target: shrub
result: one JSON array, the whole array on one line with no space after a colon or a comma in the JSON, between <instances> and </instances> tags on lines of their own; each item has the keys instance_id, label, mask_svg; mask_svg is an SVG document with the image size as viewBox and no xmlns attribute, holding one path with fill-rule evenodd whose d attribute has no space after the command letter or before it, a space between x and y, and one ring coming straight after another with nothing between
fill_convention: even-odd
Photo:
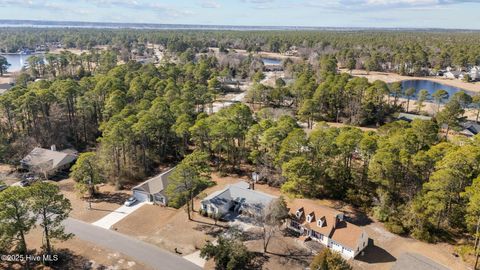
<instances>
[{"instance_id":1,"label":"shrub","mask_svg":"<svg viewBox=\"0 0 480 270\"><path fill-rule=\"evenodd\" d=\"M340 254L331 251L331 250L327 248L325 249L324 249L314 257L310 265L310 269L323 269L330 270L328 269L343 270L351 270L352 268L341 256Z\"/></svg>"},{"instance_id":2,"label":"shrub","mask_svg":"<svg viewBox=\"0 0 480 270\"><path fill-rule=\"evenodd\" d=\"M395 222L388 222L384 224L387 230L393 233L398 234L400 235L405 234L405 230L403 226L402 225Z\"/></svg>"}]
</instances>

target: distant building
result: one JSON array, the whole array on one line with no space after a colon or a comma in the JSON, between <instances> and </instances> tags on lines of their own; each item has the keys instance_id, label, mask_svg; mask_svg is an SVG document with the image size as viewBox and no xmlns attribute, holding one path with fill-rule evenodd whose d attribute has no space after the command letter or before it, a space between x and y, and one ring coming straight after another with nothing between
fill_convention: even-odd
<instances>
[{"instance_id":1,"label":"distant building","mask_svg":"<svg viewBox=\"0 0 480 270\"><path fill-rule=\"evenodd\" d=\"M464 121L466 122L462 122L461 125L463 129L460 131L458 132L461 134L468 137L472 137L480 133L480 125L474 121Z\"/></svg>"},{"instance_id":2,"label":"distant building","mask_svg":"<svg viewBox=\"0 0 480 270\"><path fill-rule=\"evenodd\" d=\"M298 233L303 237L316 241L336 252L340 253L345 259L352 259L368 246L368 235L364 229L346 221L343 213L327 207L321 206L309 200L302 199L298 199L289 204L291 216L291 219L287 221L287 227L292 230Z\"/></svg>"},{"instance_id":3,"label":"distant building","mask_svg":"<svg viewBox=\"0 0 480 270\"><path fill-rule=\"evenodd\" d=\"M398 120L402 120L404 121L411 122L416 119L420 120L424 120L429 121L427 120L432 120L432 117L428 116L414 114L406 113L399 113L397 117L395 118Z\"/></svg>"},{"instance_id":4,"label":"distant building","mask_svg":"<svg viewBox=\"0 0 480 270\"><path fill-rule=\"evenodd\" d=\"M471 68L469 73L470 77L470 78L472 81L476 81L480 80L480 66L475 66Z\"/></svg>"},{"instance_id":5,"label":"distant building","mask_svg":"<svg viewBox=\"0 0 480 270\"><path fill-rule=\"evenodd\" d=\"M60 151L56 151L55 145L52 145L51 149L37 148L39 147L34 148L31 152L20 161L21 166L25 169L42 176L48 179L50 177L61 171L68 169L77 158L77 155L67 151L66 152Z\"/></svg>"},{"instance_id":6,"label":"distant building","mask_svg":"<svg viewBox=\"0 0 480 270\"><path fill-rule=\"evenodd\" d=\"M236 184L228 186L224 189L213 193L201 201L201 210L210 215L216 215L217 217L221 217L229 213L241 214L245 214L253 216L261 214L263 209L276 197L257 191L249 189L249 184L245 182L240 182Z\"/></svg>"},{"instance_id":7,"label":"distant building","mask_svg":"<svg viewBox=\"0 0 480 270\"><path fill-rule=\"evenodd\" d=\"M461 71L451 70L449 71L447 71L443 74L444 78L449 79L458 79L463 75Z\"/></svg>"},{"instance_id":8,"label":"distant building","mask_svg":"<svg viewBox=\"0 0 480 270\"><path fill-rule=\"evenodd\" d=\"M168 204L168 199L165 194L165 190L168 184L169 177L175 168L172 168L156 176L151 178L140 184L136 186L132 189L133 195L138 201L143 202L148 202L156 204L164 205L164 206Z\"/></svg>"}]
</instances>

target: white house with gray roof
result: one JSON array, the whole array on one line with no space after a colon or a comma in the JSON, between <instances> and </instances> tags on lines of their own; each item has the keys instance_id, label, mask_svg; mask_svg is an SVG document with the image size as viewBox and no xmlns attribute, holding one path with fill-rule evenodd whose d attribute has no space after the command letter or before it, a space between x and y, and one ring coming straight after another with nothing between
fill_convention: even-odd
<instances>
[{"instance_id":1,"label":"white house with gray roof","mask_svg":"<svg viewBox=\"0 0 480 270\"><path fill-rule=\"evenodd\" d=\"M262 192L249 189L249 184L245 182L240 182L232 185L229 185L224 189L213 193L201 201L201 210L210 215L215 215L220 217L230 212L235 213L239 213L251 215L258 215L275 197Z\"/></svg>"},{"instance_id":2,"label":"white house with gray roof","mask_svg":"<svg viewBox=\"0 0 480 270\"><path fill-rule=\"evenodd\" d=\"M136 186L132 189L133 195L138 201L143 202L148 202L163 205L167 205L168 199L164 191L168 184L169 175L170 176L174 169L175 168L171 168L160 174L147 180L144 182Z\"/></svg>"}]
</instances>

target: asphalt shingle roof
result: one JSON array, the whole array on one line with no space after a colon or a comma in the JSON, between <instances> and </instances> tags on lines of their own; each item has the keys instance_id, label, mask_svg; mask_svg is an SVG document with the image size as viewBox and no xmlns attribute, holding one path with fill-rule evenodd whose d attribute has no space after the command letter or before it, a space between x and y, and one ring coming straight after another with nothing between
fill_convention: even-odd
<instances>
[{"instance_id":1,"label":"asphalt shingle roof","mask_svg":"<svg viewBox=\"0 0 480 270\"><path fill-rule=\"evenodd\" d=\"M138 190L143 191L149 194L154 194L162 192L167 186L168 184L168 179L174 168L172 168L156 176L151 178L140 184L134 187L133 190Z\"/></svg>"},{"instance_id":2,"label":"asphalt shingle roof","mask_svg":"<svg viewBox=\"0 0 480 270\"><path fill-rule=\"evenodd\" d=\"M51 170L62 166L68 164L72 162L77 158L76 155L71 154L57 151L53 151L48 149L40 148L36 147L26 156L21 160L21 163L28 166L40 166L47 170Z\"/></svg>"}]
</instances>

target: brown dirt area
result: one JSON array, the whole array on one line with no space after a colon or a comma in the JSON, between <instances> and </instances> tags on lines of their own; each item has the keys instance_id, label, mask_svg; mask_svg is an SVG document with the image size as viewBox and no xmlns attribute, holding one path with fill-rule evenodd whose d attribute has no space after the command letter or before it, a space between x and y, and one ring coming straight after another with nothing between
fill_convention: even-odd
<instances>
[{"instance_id":1,"label":"brown dirt area","mask_svg":"<svg viewBox=\"0 0 480 270\"><path fill-rule=\"evenodd\" d=\"M205 244L207 240L213 241L216 234L223 231L223 227L215 226L213 220L201 216L197 213L193 213L193 221L188 221L187 214L183 209L175 209L151 205L144 205L139 209L114 225L113 229L119 232L136 237L143 241L151 243L171 252L175 252L175 247L184 256L195 252ZM146 220L146 217L151 217Z\"/></svg>"},{"instance_id":2,"label":"brown dirt area","mask_svg":"<svg viewBox=\"0 0 480 270\"><path fill-rule=\"evenodd\" d=\"M8 72L6 74L5 72L3 76L0 76L0 84L9 83L13 82L14 80L14 75L16 74Z\"/></svg>"},{"instance_id":3,"label":"brown dirt area","mask_svg":"<svg viewBox=\"0 0 480 270\"><path fill-rule=\"evenodd\" d=\"M54 269L129 269L136 270L149 269L144 265L135 261L124 255L114 251L103 248L81 240L74 237L71 239L64 242L54 242L55 254L63 254L63 260L56 265L52 265ZM42 254L40 247L42 243L42 233L40 228L34 228L27 236L27 245L30 250L35 249L36 254ZM9 265L9 266L0 264L0 269L4 269L1 267L6 267L6 269L24 269L19 265ZM39 266L35 269L50 269L50 268Z\"/></svg>"},{"instance_id":4,"label":"brown dirt area","mask_svg":"<svg viewBox=\"0 0 480 270\"><path fill-rule=\"evenodd\" d=\"M70 178L63 180L54 183L60 187L62 194L71 201L73 210L70 214L71 217L90 223L98 220L120 207L131 194L126 191L116 191L114 186L110 184L97 185L99 194L96 198L92 199L92 209L89 210L87 200L82 198L80 194L75 191L75 181Z\"/></svg>"},{"instance_id":5,"label":"brown dirt area","mask_svg":"<svg viewBox=\"0 0 480 270\"><path fill-rule=\"evenodd\" d=\"M2 182L7 185L11 185L20 180L19 177L20 176L16 173L16 169L15 166L10 165L6 164L0 164L0 182Z\"/></svg>"}]
</instances>

